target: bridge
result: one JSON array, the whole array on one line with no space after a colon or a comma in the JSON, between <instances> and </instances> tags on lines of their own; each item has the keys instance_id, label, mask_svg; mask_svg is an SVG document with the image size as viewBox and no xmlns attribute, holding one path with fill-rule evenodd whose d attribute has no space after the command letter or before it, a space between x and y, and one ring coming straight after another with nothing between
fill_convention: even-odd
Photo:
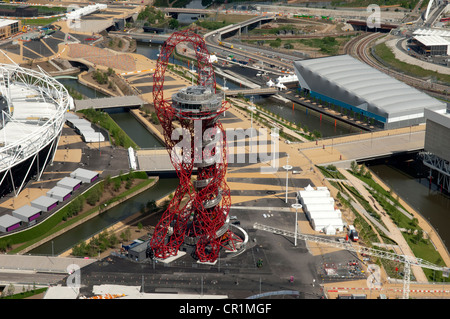
<instances>
[{"instance_id":1,"label":"bridge","mask_svg":"<svg viewBox=\"0 0 450 319\"><path fill-rule=\"evenodd\" d=\"M424 149L425 137L425 125L419 125L410 127L349 135L348 136L328 138L315 142L311 142L298 144L298 151L302 153L310 159L314 164L327 165L332 164L338 167L348 167L352 161L361 162L374 159L389 157L393 155L405 153L413 153Z\"/></svg>"},{"instance_id":2,"label":"bridge","mask_svg":"<svg viewBox=\"0 0 450 319\"><path fill-rule=\"evenodd\" d=\"M166 148L157 148L153 149L141 149L135 151L136 170L140 171L144 171L148 173L154 174L169 173L174 173L175 171L170 158L168 152Z\"/></svg>"},{"instance_id":3,"label":"bridge","mask_svg":"<svg viewBox=\"0 0 450 319\"><path fill-rule=\"evenodd\" d=\"M345 136L329 138L314 142L306 142L296 144L298 151L303 154L310 160L312 165L327 165L332 164L338 167L342 167L349 168L352 161L361 162L381 158L386 158L397 154L417 152L424 149L425 135L425 124L411 127L356 134ZM155 149L144 149L135 151L136 169L154 174L175 172L167 151L164 147ZM229 147L235 146L232 142Z\"/></svg>"},{"instance_id":4,"label":"bridge","mask_svg":"<svg viewBox=\"0 0 450 319\"><path fill-rule=\"evenodd\" d=\"M147 42L158 43L162 44L163 43L172 35L170 34L159 34L153 33L133 32L112 31L108 34L115 35L122 35L129 36L136 40L143 42Z\"/></svg>"},{"instance_id":5,"label":"bridge","mask_svg":"<svg viewBox=\"0 0 450 319\"><path fill-rule=\"evenodd\" d=\"M146 102L137 96L120 96L116 97L112 97L92 99L80 100L75 100L74 102L76 111L93 108L94 109L102 109L125 108L141 108Z\"/></svg>"},{"instance_id":6,"label":"bridge","mask_svg":"<svg viewBox=\"0 0 450 319\"><path fill-rule=\"evenodd\" d=\"M249 28L261 27L262 23L266 23L276 19L276 15L264 15L262 16L257 16L248 20L238 23L226 26L217 30L205 34L204 38L207 39L208 37L217 35L217 40L222 40L223 35L233 33L231 32L236 32L240 35L248 32Z\"/></svg>"},{"instance_id":7,"label":"bridge","mask_svg":"<svg viewBox=\"0 0 450 319\"><path fill-rule=\"evenodd\" d=\"M205 9L197 8L199 9L193 8L159 8L162 12L166 13L176 18L179 14L197 14L204 15L211 14L215 14L219 11L217 10Z\"/></svg>"},{"instance_id":8,"label":"bridge","mask_svg":"<svg viewBox=\"0 0 450 319\"><path fill-rule=\"evenodd\" d=\"M278 90L274 87L268 87L266 88L253 88L243 89L225 90L225 95L228 96L236 96L240 94L245 95L273 95L278 93Z\"/></svg>"}]
</instances>

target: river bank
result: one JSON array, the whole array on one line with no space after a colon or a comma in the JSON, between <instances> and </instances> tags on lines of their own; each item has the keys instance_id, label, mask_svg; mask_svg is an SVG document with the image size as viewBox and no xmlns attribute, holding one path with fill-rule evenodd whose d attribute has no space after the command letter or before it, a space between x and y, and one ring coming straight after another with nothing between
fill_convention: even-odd
<instances>
[{"instance_id":1,"label":"river bank","mask_svg":"<svg viewBox=\"0 0 450 319\"><path fill-rule=\"evenodd\" d=\"M76 215L72 217L74 221L69 220L60 222L55 228L60 228L60 229L46 236L31 244L19 245L13 249L14 252L20 254L25 254L70 230L103 213L121 203L133 197L154 186L158 182L159 178L154 176L149 183L149 179L144 180L141 182L137 179L128 187L123 186L115 192L104 191L99 199L98 204L92 207L88 205L84 204L84 208ZM60 209L54 213L48 218L55 218L60 215L63 210L76 200L76 198L84 196L92 190L105 181L102 180L75 197ZM45 221L39 224L41 227ZM23 248L19 247L26 246Z\"/></svg>"}]
</instances>

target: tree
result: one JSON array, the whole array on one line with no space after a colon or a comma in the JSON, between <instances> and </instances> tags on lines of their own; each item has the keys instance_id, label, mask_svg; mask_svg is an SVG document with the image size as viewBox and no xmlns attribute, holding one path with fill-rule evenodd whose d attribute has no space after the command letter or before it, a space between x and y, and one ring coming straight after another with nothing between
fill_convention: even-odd
<instances>
[{"instance_id":1,"label":"tree","mask_svg":"<svg viewBox=\"0 0 450 319\"><path fill-rule=\"evenodd\" d=\"M356 174L358 173L358 166L356 162L357 161L352 161L350 165L350 168L353 173Z\"/></svg>"},{"instance_id":2,"label":"tree","mask_svg":"<svg viewBox=\"0 0 450 319\"><path fill-rule=\"evenodd\" d=\"M15 290L15 286L11 283L10 284L8 287L7 292L9 296L12 296L14 294Z\"/></svg>"},{"instance_id":3,"label":"tree","mask_svg":"<svg viewBox=\"0 0 450 319\"><path fill-rule=\"evenodd\" d=\"M173 19L173 17L169 22L169 27L172 29L178 29L179 25L179 21L177 19Z\"/></svg>"}]
</instances>

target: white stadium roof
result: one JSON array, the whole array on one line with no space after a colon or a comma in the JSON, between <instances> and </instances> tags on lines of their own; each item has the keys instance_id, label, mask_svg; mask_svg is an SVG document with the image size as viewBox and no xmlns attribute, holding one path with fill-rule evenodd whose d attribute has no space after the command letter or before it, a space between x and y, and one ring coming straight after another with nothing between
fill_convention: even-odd
<instances>
[{"instance_id":1,"label":"white stadium roof","mask_svg":"<svg viewBox=\"0 0 450 319\"><path fill-rule=\"evenodd\" d=\"M450 45L450 41L447 40L440 36L436 35L429 35L431 36L423 35L419 35L412 37L416 40L422 43L423 45L428 46L446 46Z\"/></svg>"},{"instance_id":2,"label":"white stadium roof","mask_svg":"<svg viewBox=\"0 0 450 319\"><path fill-rule=\"evenodd\" d=\"M355 111L366 112L369 116L385 123L391 123L423 118L424 108L429 108L440 112L446 109L446 104L402 82L397 80L378 70L348 55L335 56L298 61L294 62L295 71L299 79L300 86L304 88L348 105L353 106Z\"/></svg>"},{"instance_id":3,"label":"white stadium roof","mask_svg":"<svg viewBox=\"0 0 450 319\"><path fill-rule=\"evenodd\" d=\"M450 37L450 30L432 29L418 29L413 32L414 35L426 35L433 36L433 35L437 36L446 37Z\"/></svg>"}]
</instances>

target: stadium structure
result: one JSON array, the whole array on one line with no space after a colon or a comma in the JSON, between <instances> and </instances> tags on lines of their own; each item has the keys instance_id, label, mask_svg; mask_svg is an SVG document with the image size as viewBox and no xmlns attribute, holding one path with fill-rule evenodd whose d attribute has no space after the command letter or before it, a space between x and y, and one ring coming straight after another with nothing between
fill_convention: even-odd
<instances>
[{"instance_id":1,"label":"stadium structure","mask_svg":"<svg viewBox=\"0 0 450 319\"><path fill-rule=\"evenodd\" d=\"M335 56L298 61L294 62L295 73L299 80L299 89L322 102L329 103L341 108L341 112L362 119L369 119L375 126L385 129L392 129L425 123L424 110L429 109L443 114L446 109L446 104L410 86L387 75L348 55Z\"/></svg>"},{"instance_id":2,"label":"stadium structure","mask_svg":"<svg viewBox=\"0 0 450 319\"><path fill-rule=\"evenodd\" d=\"M47 164L53 160L65 120L65 114L69 109L73 109L73 101L64 86L43 71L37 71L24 68L14 64L0 64L0 109L1 113L0 132L0 198L13 192L16 197L31 178L39 180Z\"/></svg>"}]
</instances>

